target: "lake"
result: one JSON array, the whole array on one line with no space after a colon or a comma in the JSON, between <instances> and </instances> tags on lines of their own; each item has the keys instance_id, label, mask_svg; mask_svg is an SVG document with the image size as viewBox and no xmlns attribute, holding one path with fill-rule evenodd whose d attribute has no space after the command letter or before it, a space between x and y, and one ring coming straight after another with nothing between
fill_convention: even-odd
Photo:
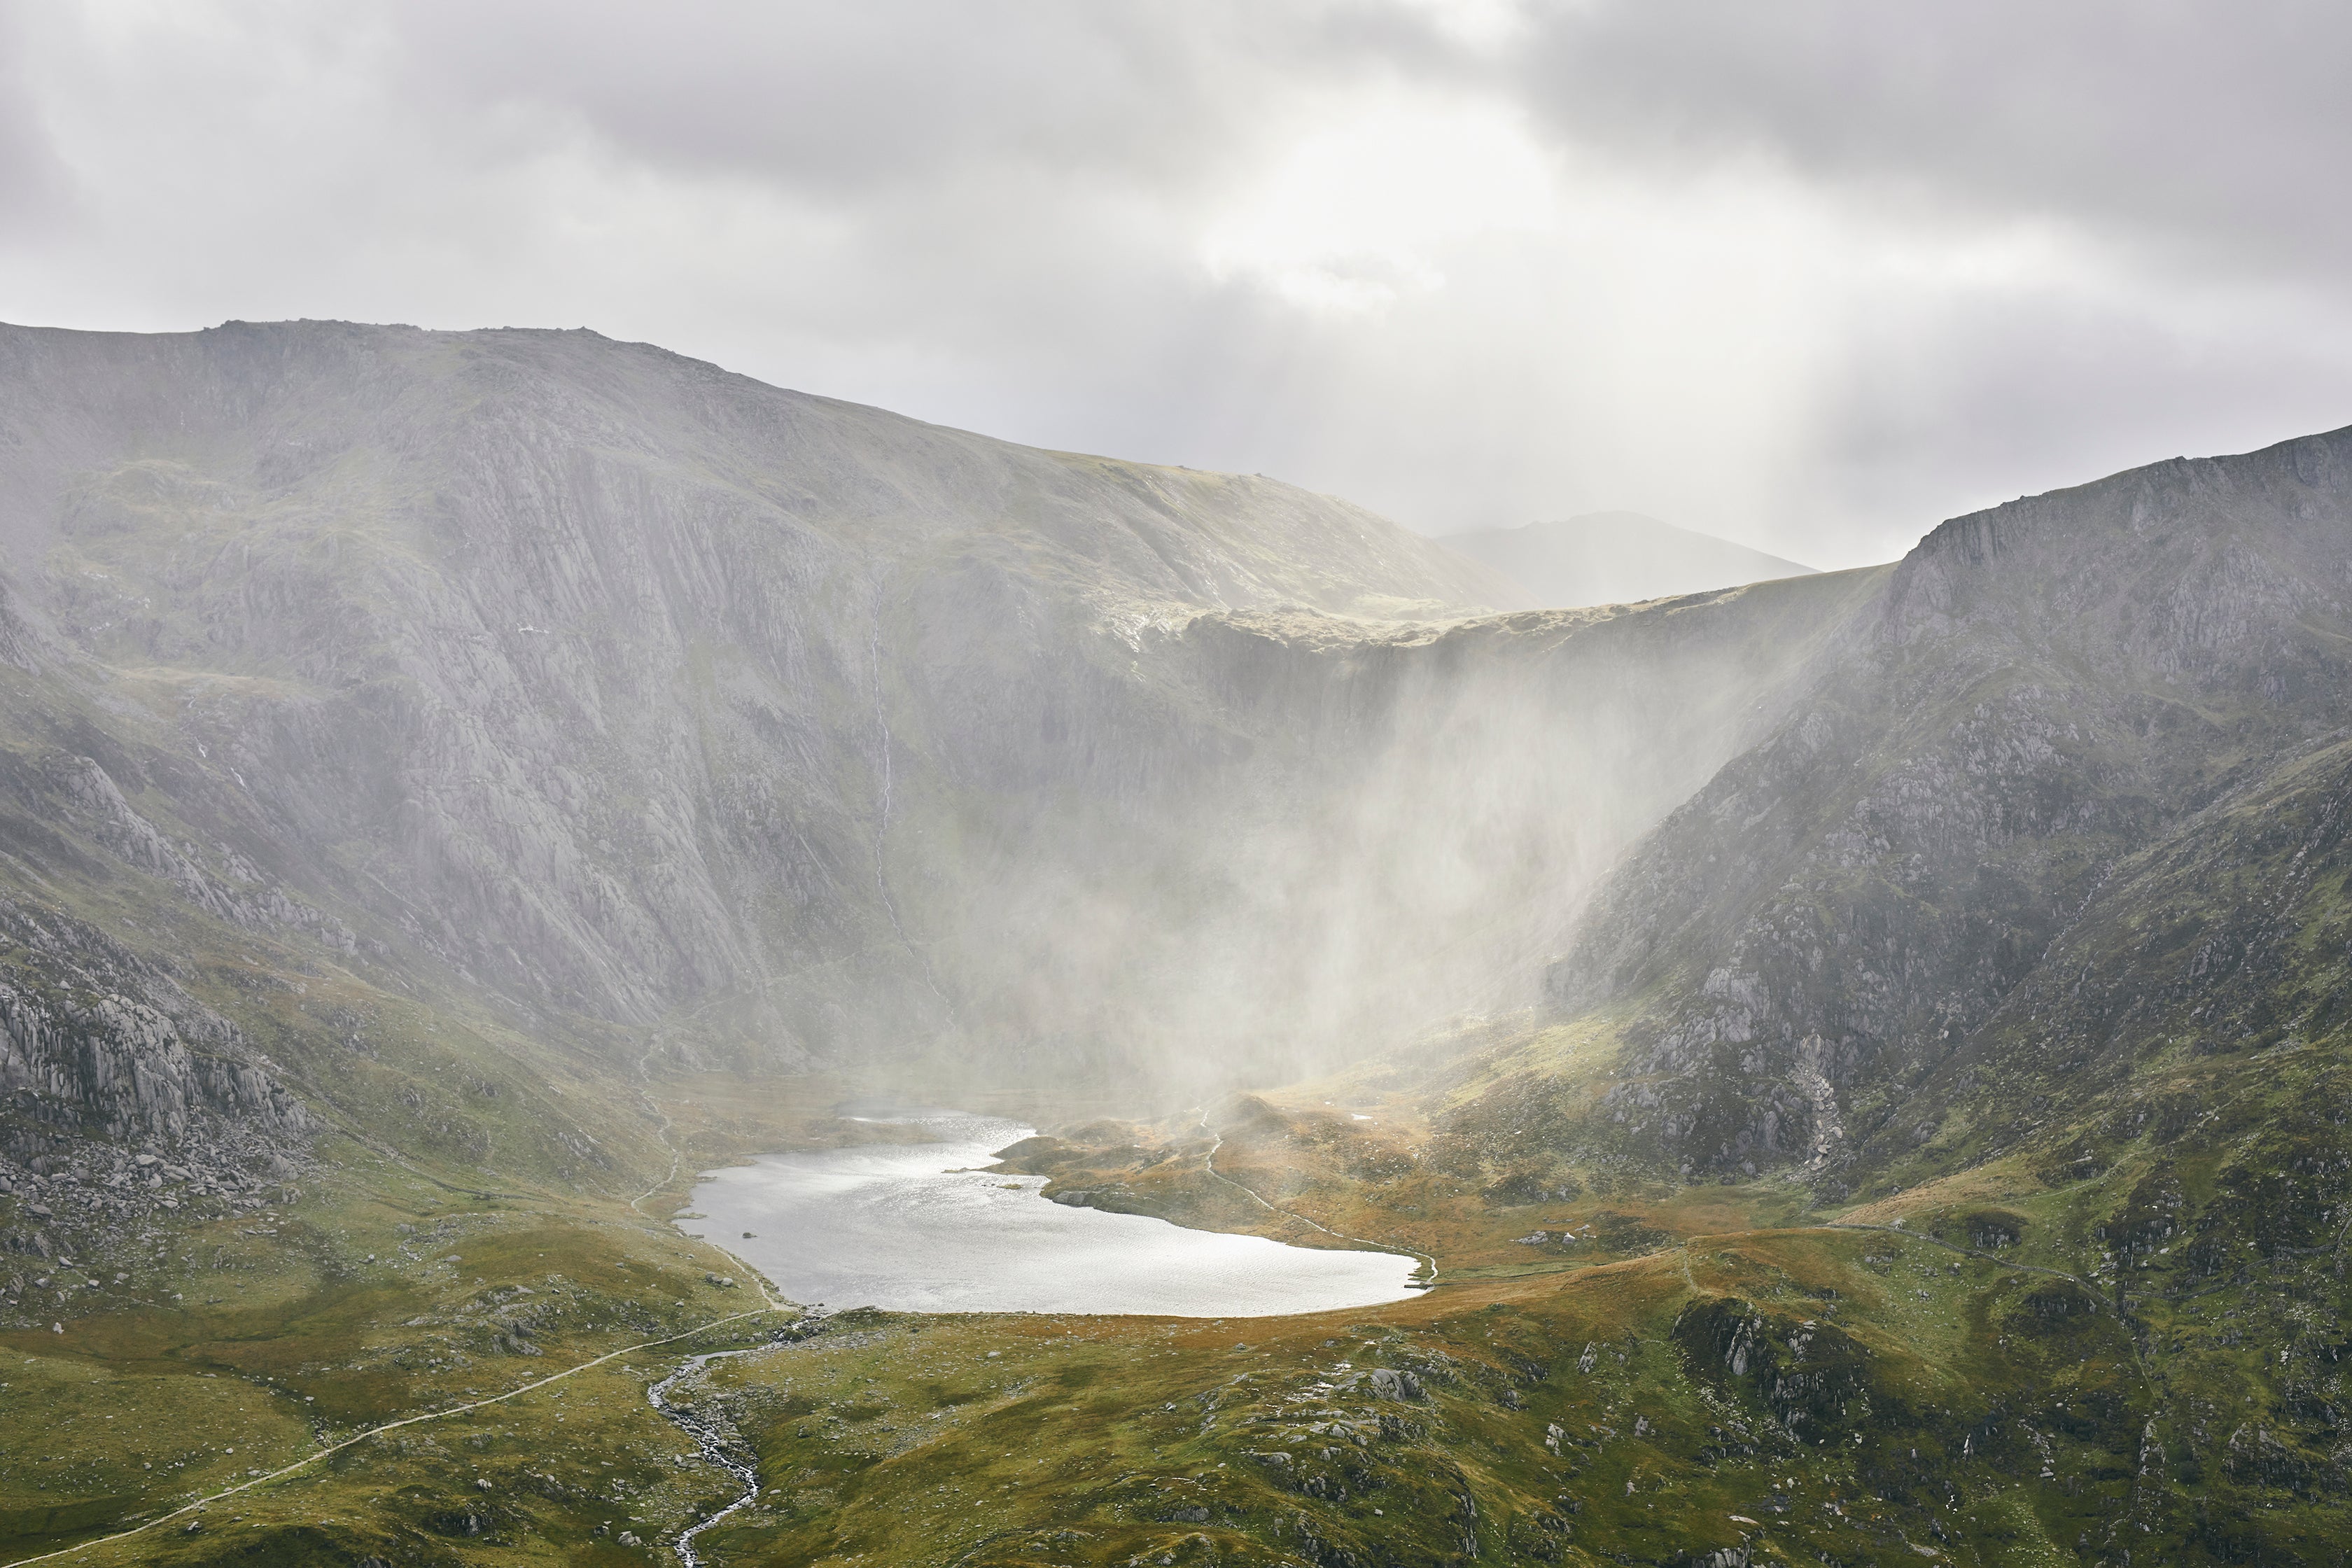
<instances>
[{"instance_id":1,"label":"lake","mask_svg":"<svg viewBox=\"0 0 2352 1568\"><path fill-rule=\"evenodd\" d=\"M1291 1247L1265 1238L1186 1229L1152 1217L1055 1205L1037 1195L1046 1178L986 1171L996 1151L1034 1133L1013 1120L929 1110L877 1119L922 1126L938 1142L872 1145L765 1156L749 1165L709 1173L696 1187L681 1229L719 1244L758 1269L792 1300L838 1310L864 1306L919 1312L1026 1311L1223 1318L1316 1312L1407 1300L1417 1258L1381 1252Z\"/></svg>"}]
</instances>

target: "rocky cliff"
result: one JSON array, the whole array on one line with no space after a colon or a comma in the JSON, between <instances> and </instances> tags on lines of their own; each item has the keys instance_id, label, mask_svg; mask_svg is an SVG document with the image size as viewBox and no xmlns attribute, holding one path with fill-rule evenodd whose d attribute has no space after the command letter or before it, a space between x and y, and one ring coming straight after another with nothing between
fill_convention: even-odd
<instances>
[{"instance_id":1,"label":"rocky cliff","mask_svg":"<svg viewBox=\"0 0 2352 1568\"><path fill-rule=\"evenodd\" d=\"M2155 842L2191 859L2222 806L2315 753L2344 721L2346 437L2148 469L1946 523L1898 566L1590 611L1489 613L1510 591L1456 557L1345 504L1277 484L1022 448L776 388L589 333L469 333L294 322L153 338L0 332L1 702L9 896L152 965L247 1036L268 1012L228 974L355 987L342 1011L436 997L467 1011L478 1038L555 1044L620 1071L647 1054L761 1073L828 1068L1176 1090L1349 1059L1454 1013L1527 1000L1548 955L1551 1007L1610 1018L1624 1053L1591 1124L1619 1149L1693 1175L1793 1164L1839 1184L1902 1126L1915 1147L1947 1112L1916 1100L2047 980L2053 942L2085 941ZM335 1037L293 1003L267 1033L309 1084L332 1080L302 1042ZM424 1118L463 1147L480 1105Z\"/></svg>"},{"instance_id":2,"label":"rocky cliff","mask_svg":"<svg viewBox=\"0 0 2352 1568\"><path fill-rule=\"evenodd\" d=\"M2250 951L2292 952L2296 942L2241 929L2250 918L2158 889L2183 863L2243 867L2264 858L2248 845L2224 850L2214 836L2242 834L2250 799L2297 800L2311 826L2271 897L2332 900L2341 867L2324 792L2352 702L2352 435L2339 431L2238 458L2162 465L1946 522L1895 570L1881 598L1840 628L1838 654L1781 725L1680 807L1612 878L1549 982L1555 1006L1622 1013L1623 1076L1604 1100L1612 1136L1702 1175L1797 1161L1827 1173L1929 1142L1948 1116L1985 1128L2089 1087L2063 1070L2169 1040L2181 1005L2221 1005L2212 992ZM2170 1009L2109 977L2098 1009L2073 1001L2095 971L2149 940L2206 954L2169 977ZM1958 1102L1988 1091L1965 1068L2030 1018L2041 1059L2029 1082L2003 1079L2004 1106L1959 1119ZM2278 972L2259 986L2273 1022L2245 1037L2268 1042L2312 1011L2316 977ZM2334 906L2304 910L2306 925L2341 917Z\"/></svg>"},{"instance_id":3,"label":"rocky cliff","mask_svg":"<svg viewBox=\"0 0 2352 1568\"><path fill-rule=\"evenodd\" d=\"M303 321L149 337L0 329L0 808L11 834L5 889L149 964L179 963L205 1006L266 1038L320 1094L352 1068L313 992L347 990L341 1015L450 1006L501 1039L470 1073L529 1039L625 1071L643 1056L761 1073L811 1068L1168 1089L1334 1060L1456 1011L1525 996L1567 913L1622 848L1769 723L1869 574L1594 612L1507 614L1515 591L1484 569L1346 503L1275 482L1034 450L763 384L654 349L577 332L458 333ZM479 1102L421 1119L466 1148Z\"/></svg>"}]
</instances>

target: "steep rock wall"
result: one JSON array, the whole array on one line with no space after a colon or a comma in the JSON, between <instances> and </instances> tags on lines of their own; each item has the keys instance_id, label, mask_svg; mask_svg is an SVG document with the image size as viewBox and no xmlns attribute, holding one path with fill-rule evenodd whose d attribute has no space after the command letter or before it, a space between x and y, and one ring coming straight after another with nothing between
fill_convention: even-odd
<instances>
[{"instance_id":1,"label":"steep rock wall","mask_svg":"<svg viewBox=\"0 0 2352 1568\"><path fill-rule=\"evenodd\" d=\"M1936 1121L1901 1110L2038 969L2122 859L2352 717L2352 433L2336 432L2239 458L2166 464L1946 523L1896 568L1880 608L1851 627L1842 657L1785 725L1680 807L1612 879L1547 983L1554 1005L1574 1013L1654 993L1628 1030L1623 1078L1605 1097L1601 1121L1620 1147L1654 1151L1693 1173L1817 1159L1825 1136L1843 1159L1869 1139L1930 1139ZM1835 1107L1820 1103L1814 1076L1835 1089Z\"/></svg>"}]
</instances>

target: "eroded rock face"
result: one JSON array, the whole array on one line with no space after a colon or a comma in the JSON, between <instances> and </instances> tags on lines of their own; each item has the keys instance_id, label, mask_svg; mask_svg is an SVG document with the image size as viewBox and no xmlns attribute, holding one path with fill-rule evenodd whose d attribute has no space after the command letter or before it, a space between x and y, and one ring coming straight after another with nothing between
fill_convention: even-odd
<instances>
[{"instance_id":1,"label":"eroded rock face","mask_svg":"<svg viewBox=\"0 0 2352 1568\"><path fill-rule=\"evenodd\" d=\"M22 1165L79 1140L96 1140L159 1151L236 1128L299 1149L313 1120L232 1024L188 997L174 982L89 926L0 901L0 955L9 977L0 981L0 1098L5 1109L0 1148Z\"/></svg>"},{"instance_id":2,"label":"eroded rock face","mask_svg":"<svg viewBox=\"0 0 2352 1568\"><path fill-rule=\"evenodd\" d=\"M2091 932L2147 903L2155 844L2176 863L2214 859L2196 845L2234 831L2211 813L2276 770L2284 779L2347 721L2352 680L2352 433L2336 432L2240 458L2166 464L1946 523L1900 564L1881 604L1845 629L1842 659L1780 731L1737 760L1668 818L1614 877L1548 984L1556 1005L1576 1011L1665 984L1632 1030L1624 1080L1604 1098L1604 1138L1664 1153L1687 1174L1740 1173L1796 1161L1830 1173L1869 1149L1885 1157L1928 1143L2000 1020L2031 1005L2069 1042L2054 1058L2081 1062L2159 1018L2111 984L2103 1017L2065 999L2105 963ZM2204 927L2210 953L2244 950L2260 931L2218 911Z\"/></svg>"},{"instance_id":3,"label":"eroded rock face","mask_svg":"<svg viewBox=\"0 0 2352 1568\"><path fill-rule=\"evenodd\" d=\"M140 339L0 328L0 544L88 709L64 737L19 707L6 728L46 742L37 777L16 781L26 816L66 812L91 843L221 920L436 968L533 1010L639 1026L683 1012L767 1068L955 1033L976 976L942 973L942 947L990 942L994 911L971 910L995 873L1072 836L1035 823L1030 803L1058 793L1102 837L1254 743L1186 690L1184 625L1205 613L1277 605L1391 617L1515 602L1501 578L1352 506L1274 482L1041 452L766 385L653 349L577 333L435 334L321 322Z\"/></svg>"},{"instance_id":4,"label":"eroded rock face","mask_svg":"<svg viewBox=\"0 0 2352 1568\"><path fill-rule=\"evenodd\" d=\"M87 816L93 838L126 864L166 880L190 903L243 930L281 930L310 933L332 950L347 954L356 952L357 939L348 926L292 897L284 888L269 883L249 859L226 844L215 847L215 871L194 845L174 845L128 802L113 779L99 763L85 755L58 758L64 795Z\"/></svg>"},{"instance_id":5,"label":"eroded rock face","mask_svg":"<svg viewBox=\"0 0 2352 1568\"><path fill-rule=\"evenodd\" d=\"M121 1239L130 1226L252 1210L292 1194L291 1183L310 1166L310 1146L322 1124L235 1025L189 996L172 977L83 922L0 899L0 1249L27 1264ZM25 1279L0 1267L0 1283L14 1306Z\"/></svg>"}]
</instances>

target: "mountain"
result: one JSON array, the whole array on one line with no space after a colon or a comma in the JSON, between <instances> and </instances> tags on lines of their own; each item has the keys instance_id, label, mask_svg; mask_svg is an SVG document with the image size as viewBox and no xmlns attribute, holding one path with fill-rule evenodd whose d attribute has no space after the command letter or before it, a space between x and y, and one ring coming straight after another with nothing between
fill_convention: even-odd
<instances>
[{"instance_id":1,"label":"mountain","mask_svg":"<svg viewBox=\"0 0 2352 1568\"><path fill-rule=\"evenodd\" d=\"M1033 451L749 382L670 355L574 333L436 334L303 322L146 339L11 330L0 348L0 424L9 437L5 539L30 667L114 712L75 745L89 790L61 793L49 762L28 763L23 815L58 824L91 811L141 835L139 799L177 818L187 886L258 879L316 921L341 921L390 962L435 965L520 1004L638 1026L730 995L761 997L786 1063L824 1047L826 1006L919 979L889 862L934 786L968 794L1045 784L1033 756L1062 725L1074 738L1046 763L1061 785L1215 747L1125 668L1169 617L1252 607L1392 616L1453 613L1510 592L1479 569L1356 509L1276 484Z\"/></svg>"},{"instance_id":2,"label":"mountain","mask_svg":"<svg viewBox=\"0 0 2352 1568\"><path fill-rule=\"evenodd\" d=\"M2167 465L1949 521L1925 539L1840 637L1843 651L1789 721L1680 807L1612 878L1550 981L1555 1005L1573 1014L1644 1000L1623 1029L1646 1102L1625 1134L1701 1173L1832 1145L1812 1162L1825 1172L1968 1164L2073 1099L2112 1094L2147 1054L2173 1050L2190 1021L2160 999L2193 992L2200 1055L2227 1057L2330 1029L2329 981L2301 926L2325 927L2309 879L2334 858L2329 795L2352 710L2352 533L2347 523L2352 439L2339 432L2242 458ZM2313 825L2264 896L2281 905L2258 941L2225 889L2272 855L2238 841L2248 812ZM2249 951L2305 956L2264 973L2259 1021L2224 1031L2217 987ZM2239 867L2190 900L2179 865ZM1817 1077L1838 1092L1837 1128L1809 1097ZM2177 960L2189 986L2154 980Z\"/></svg>"},{"instance_id":3,"label":"mountain","mask_svg":"<svg viewBox=\"0 0 2352 1568\"><path fill-rule=\"evenodd\" d=\"M730 1502L701 1560L948 1563L1624 1562L2334 1563L2352 1528L2344 1376L2352 1027L2352 431L2138 470L1942 523L1899 563L1573 609L1517 609L1508 581L1345 503L1272 482L1024 448L786 390L591 332L458 333L301 321L147 337L0 329L0 1541L18 1558L135 1528L108 1552L153 1563L648 1561ZM723 1251L668 1226L698 1172L759 1153L891 1137L851 1111L870 1093L1001 1109L1044 1129L1008 1153L1059 1200L1326 1247L1367 1237L1423 1255L1434 1289L1365 1312L1254 1321L796 1313Z\"/></svg>"},{"instance_id":4,"label":"mountain","mask_svg":"<svg viewBox=\"0 0 2352 1568\"><path fill-rule=\"evenodd\" d=\"M1539 605L1567 606L1635 602L1812 573L1814 569L1730 542L1682 529L1632 511L1604 511L1515 528L1481 530L1444 537L1439 542L1496 571Z\"/></svg>"},{"instance_id":5,"label":"mountain","mask_svg":"<svg viewBox=\"0 0 2352 1568\"><path fill-rule=\"evenodd\" d=\"M216 950L258 973L331 968L362 995L458 998L514 1036L614 1062L645 1054L755 1072L828 1070L1068 1086L1269 1076L1498 997L1531 995L1556 911L1759 722L1852 579L1649 612L1460 619L1511 594L1492 574L1356 508L1273 482L1038 451L768 386L656 350L578 332L444 333L307 321L145 337L9 329L0 334L0 535L7 561L0 717L11 853L0 886L30 920L76 921L68 948L138 982L87 989L183 1022L175 1037L253 1040L250 996L189 973L190 954ZM60 1038L131 1037L56 999L36 1009ZM282 1055L297 1063L320 1044L299 1023L279 1022Z\"/></svg>"},{"instance_id":6,"label":"mountain","mask_svg":"<svg viewBox=\"0 0 2352 1568\"><path fill-rule=\"evenodd\" d=\"M1475 1039L1475 1068L1425 1104L1451 1168L1508 1190L1726 1191L1732 1212L1781 1191L1839 1224L1899 1227L1962 1267L2000 1261L1948 1312L1908 1324L1875 1287L1898 1256L1862 1249L1863 1268L1817 1276L1794 1313L1763 1304L1786 1283L1730 1279L1676 1320L1696 1371L1735 1363L1742 1314L1774 1334L1787 1317L1851 1309L1839 1354L1886 1359L1811 1418L1911 1454L2029 1453L2041 1468L2027 1533L2117 1560L2125 1548L2168 1562L2323 1562L2341 1533L2352 1456L2343 1438L2344 1250L2352 1207L2352 1037L2342 1005L2352 967L2352 433L2339 430L2237 458L2171 462L1948 521L1929 534L1832 636L1836 647L1782 720L1643 838L1581 912L1538 1014ZM1938 1509L1954 1485L1882 1449L1860 1483L1895 1508Z\"/></svg>"}]
</instances>

